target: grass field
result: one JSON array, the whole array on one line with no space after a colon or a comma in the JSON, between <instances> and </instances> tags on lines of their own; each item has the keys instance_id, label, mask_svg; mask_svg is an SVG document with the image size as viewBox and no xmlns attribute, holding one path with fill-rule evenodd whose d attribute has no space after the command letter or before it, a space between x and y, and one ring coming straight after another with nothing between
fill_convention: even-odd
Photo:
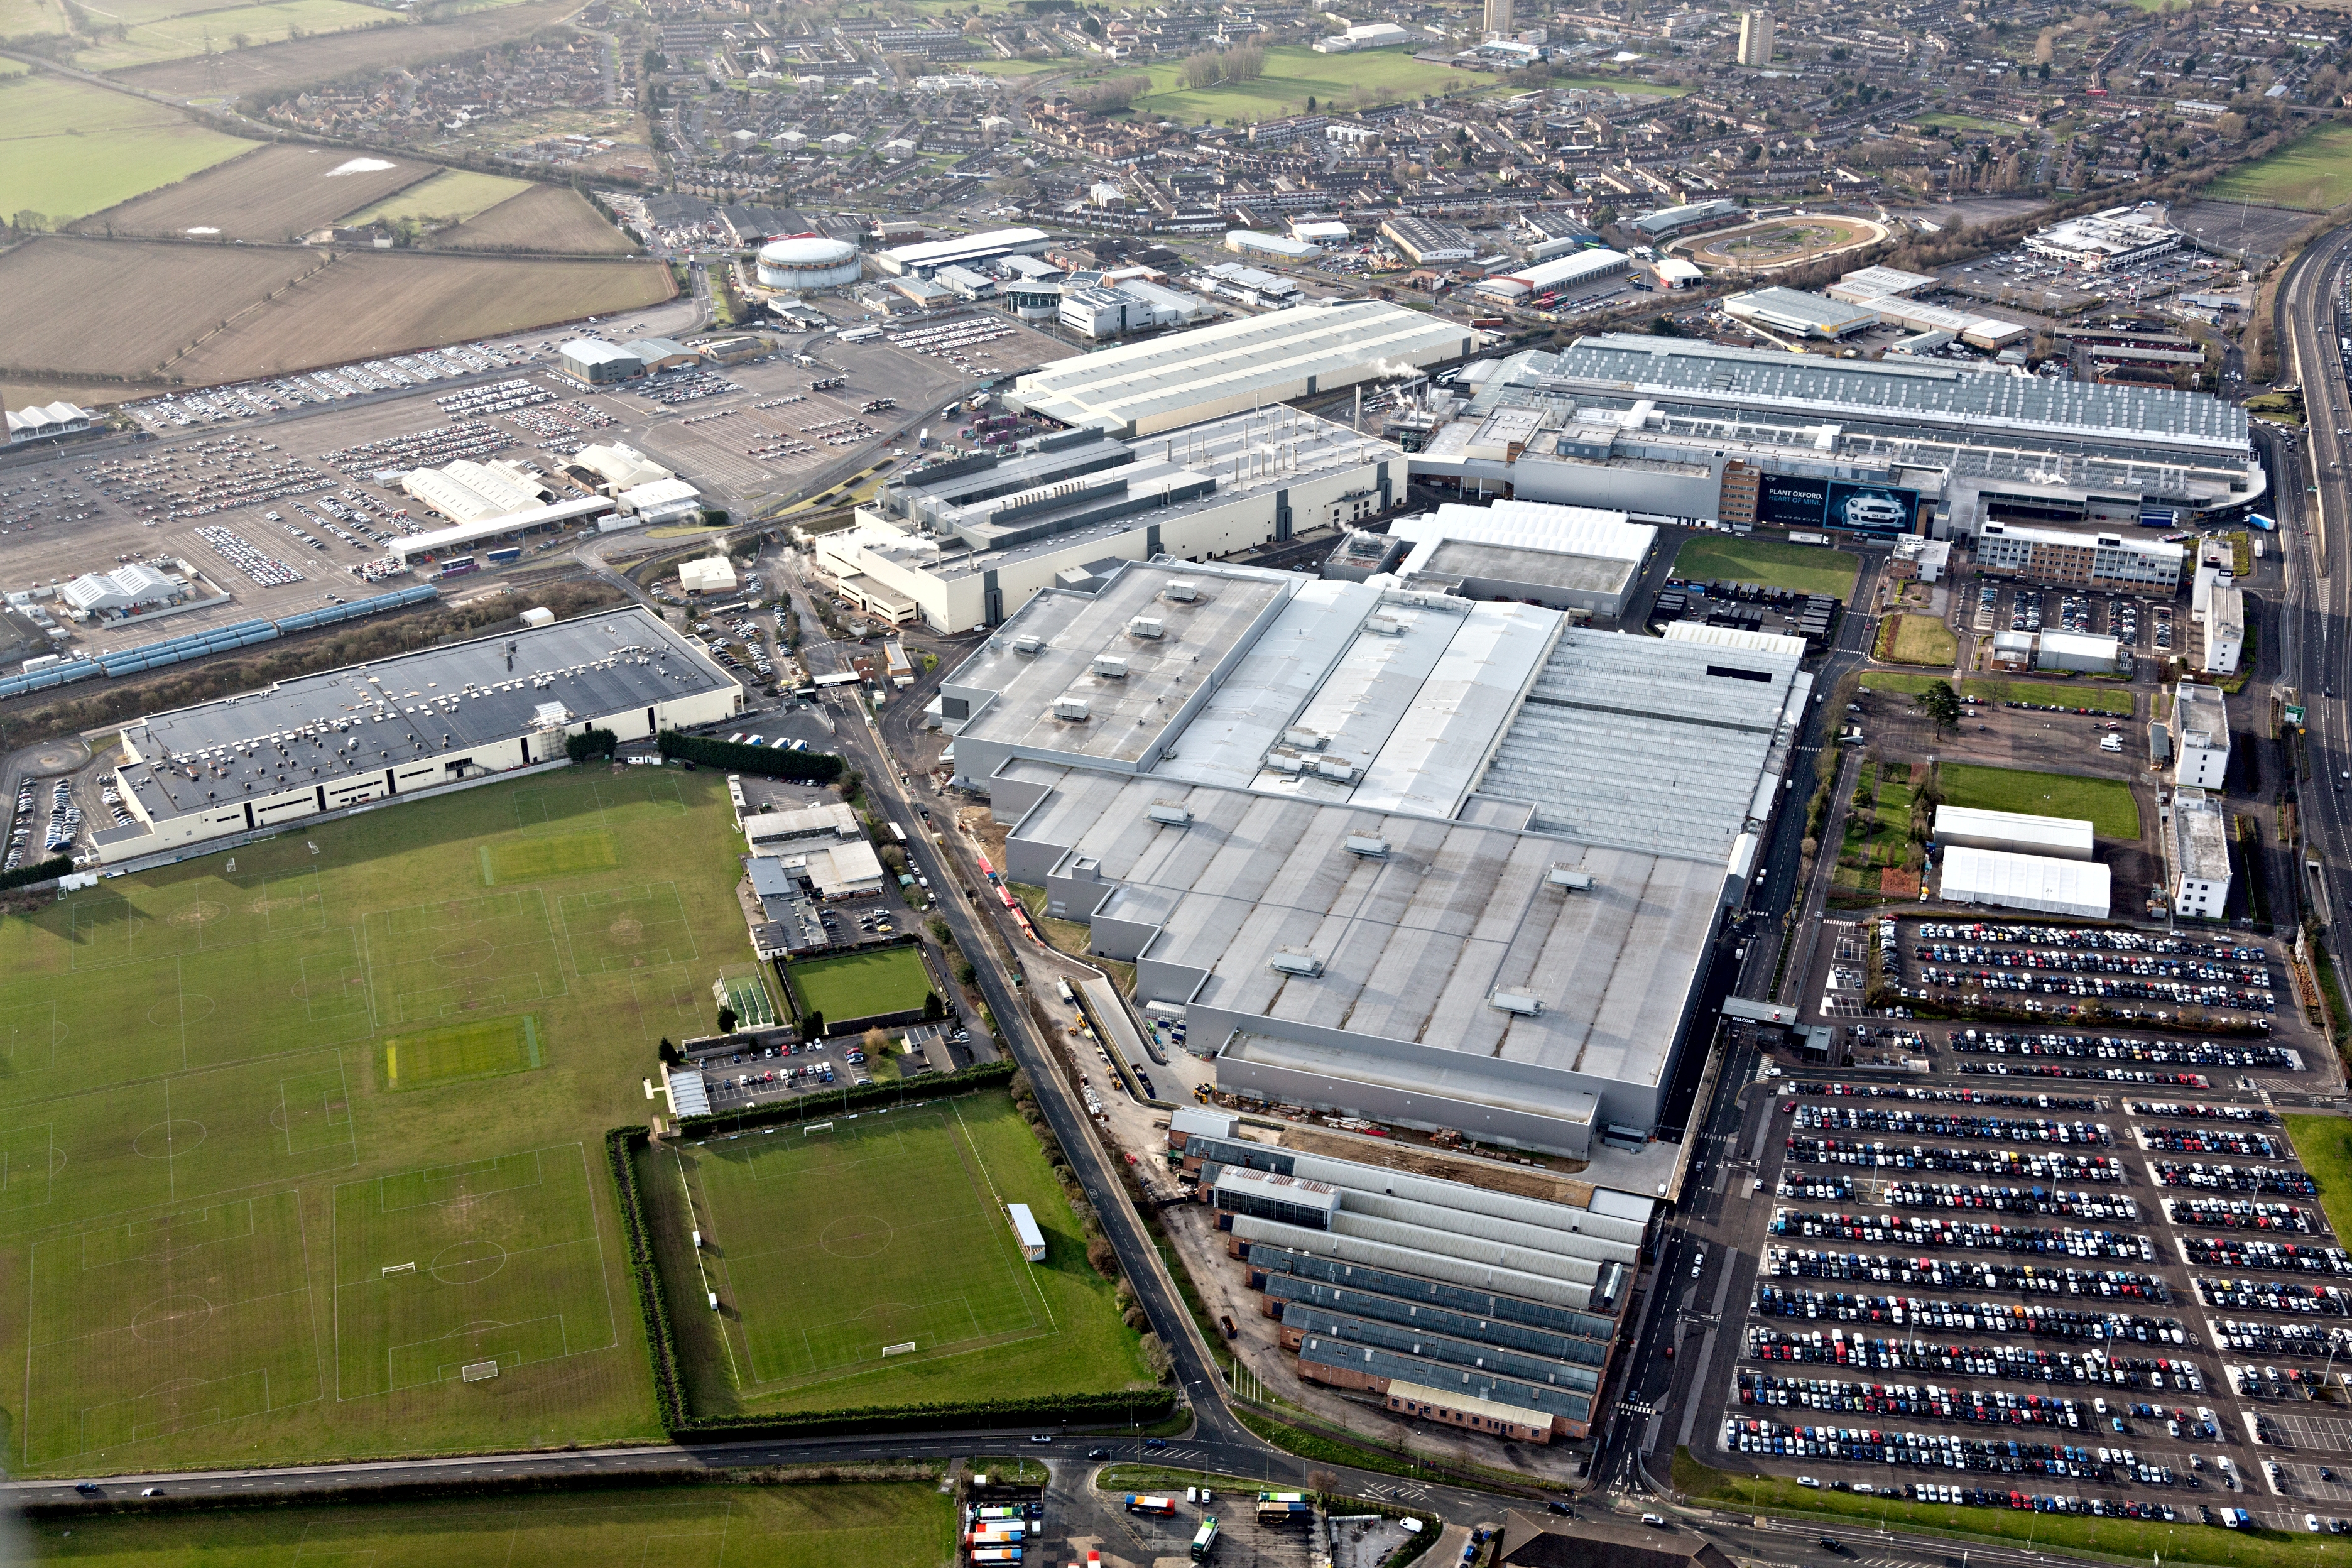
<instances>
[{"instance_id":1,"label":"grass field","mask_svg":"<svg viewBox=\"0 0 2352 1568\"><path fill-rule=\"evenodd\" d=\"M160 104L76 81L35 73L0 78L0 212L36 211L60 225L185 177L254 149L257 144L212 131Z\"/></svg>"},{"instance_id":2,"label":"grass field","mask_svg":"<svg viewBox=\"0 0 2352 1568\"><path fill-rule=\"evenodd\" d=\"M530 182L465 170L445 169L418 183L349 214L341 221L354 226L401 217L460 224L499 204L534 188Z\"/></svg>"},{"instance_id":3,"label":"grass field","mask_svg":"<svg viewBox=\"0 0 2352 1568\"><path fill-rule=\"evenodd\" d=\"M709 1030L712 980L752 962L736 900L723 783L715 775L582 769L388 808L90 889L0 922L0 1267L16 1284L0 1315L8 1465L17 1473L222 1464L656 1436L641 1330L627 1300L618 1229L594 1142L605 1128L646 1116L640 1086L658 1039ZM544 861L536 882L482 887L480 854L588 836L610 837L614 864ZM462 1366L496 1360L497 1375L466 1383Z\"/></svg>"},{"instance_id":4,"label":"grass field","mask_svg":"<svg viewBox=\"0 0 2352 1568\"><path fill-rule=\"evenodd\" d=\"M639 1169L662 1238L661 1264L698 1403L715 1408L819 1408L970 1397L993 1391L1074 1392L1149 1385L1134 1334L1118 1319L1108 1282L1087 1264L1083 1237L1031 1133L1004 1095L991 1093L646 1152ZM1048 1242L1045 1262L1026 1263L1001 1211L1005 1202L1027 1202ZM682 1195L690 1190L705 1244L701 1261L722 1301L717 1315L703 1303L701 1275L684 1236Z\"/></svg>"},{"instance_id":5,"label":"grass field","mask_svg":"<svg viewBox=\"0 0 2352 1568\"><path fill-rule=\"evenodd\" d=\"M2352 1237L2352 1121L2334 1116L2283 1115L2282 1121L2294 1143L2297 1157L2317 1184L2320 1203L2338 1238Z\"/></svg>"},{"instance_id":6,"label":"grass field","mask_svg":"<svg viewBox=\"0 0 2352 1568\"><path fill-rule=\"evenodd\" d=\"M2099 837L2137 841L2141 834L2139 808L2127 784L2118 781L2031 771L1945 763L1938 766L1938 782L1947 803L1957 806L2089 819Z\"/></svg>"},{"instance_id":7,"label":"grass field","mask_svg":"<svg viewBox=\"0 0 2352 1568\"><path fill-rule=\"evenodd\" d=\"M1677 552L1672 572L1678 578L1755 583L1804 593L1830 595L1850 602L1859 566L1859 559L1849 552L1766 539L1699 532L1687 539Z\"/></svg>"},{"instance_id":8,"label":"grass field","mask_svg":"<svg viewBox=\"0 0 2352 1568\"><path fill-rule=\"evenodd\" d=\"M1959 695L1975 696L1986 702L2019 701L2087 708L2095 711L2128 717L2136 710L2131 689L2094 681L2047 681L1990 678L1969 678L1953 683ZM1937 679L1949 680L1949 677L1870 670L1863 681L1871 690L1916 695Z\"/></svg>"},{"instance_id":9,"label":"grass field","mask_svg":"<svg viewBox=\"0 0 2352 1568\"><path fill-rule=\"evenodd\" d=\"M1304 111L1307 98L1316 97L1319 108L1339 108L1360 100L1367 106L1448 92L1482 90L1493 84L1487 76L1416 61L1404 50L1373 50L1340 55L1322 55L1302 45L1266 47L1264 74L1255 79L1200 89L1184 89L1179 65L1171 63L1129 68L1122 67L1096 74L1111 77L1150 76L1151 92L1134 100L1132 111L1139 116L1175 118L1187 123L1254 121Z\"/></svg>"},{"instance_id":10,"label":"grass field","mask_svg":"<svg viewBox=\"0 0 2352 1568\"><path fill-rule=\"evenodd\" d=\"M2250 199L2319 213L2352 201L2352 125L2327 124L2262 159L2228 171L2200 193L2207 198L2227 200Z\"/></svg>"},{"instance_id":11,"label":"grass field","mask_svg":"<svg viewBox=\"0 0 2352 1568\"><path fill-rule=\"evenodd\" d=\"M1957 658L1957 639L1948 625L1939 617L1919 615L1900 615L1890 617L1892 626L1882 646L1885 651L1881 655L1893 662L1949 669Z\"/></svg>"},{"instance_id":12,"label":"grass field","mask_svg":"<svg viewBox=\"0 0 2352 1568\"><path fill-rule=\"evenodd\" d=\"M918 949L909 945L788 963L786 973L803 1012L821 1011L828 1024L922 1008L933 987Z\"/></svg>"},{"instance_id":13,"label":"grass field","mask_svg":"<svg viewBox=\"0 0 2352 1568\"><path fill-rule=\"evenodd\" d=\"M953 1500L928 1484L693 1485L459 1500L221 1510L156 1515L97 1516L22 1528L29 1549L43 1562L104 1563L109 1568L164 1568L198 1561L220 1568L270 1568L316 1559L335 1568L456 1568L488 1563L532 1564L536 1568L601 1568L659 1563L667 1568L824 1568L853 1562L864 1568L931 1568L955 1554Z\"/></svg>"},{"instance_id":14,"label":"grass field","mask_svg":"<svg viewBox=\"0 0 2352 1568\"><path fill-rule=\"evenodd\" d=\"M195 176L100 213L78 226L78 233L171 237L194 233L276 242L295 241L401 189L428 180L432 165L316 147L279 144L266 146Z\"/></svg>"},{"instance_id":15,"label":"grass field","mask_svg":"<svg viewBox=\"0 0 2352 1568\"><path fill-rule=\"evenodd\" d=\"M2202 1525L2191 1511L2188 1521L2175 1524L1906 1502L1885 1494L1871 1497L1798 1487L1792 1478L1729 1473L1704 1464L1687 1448L1677 1448L1673 1463L1675 1485L1689 1498L1744 1514L1773 1514L1901 1529L1929 1535L1975 1537L2015 1547L2029 1544L2046 1553L2096 1552L2107 1560L2204 1563L2221 1568L2326 1568L2342 1562L2343 1553L2328 1535L2294 1535L2269 1530L2225 1530Z\"/></svg>"},{"instance_id":16,"label":"grass field","mask_svg":"<svg viewBox=\"0 0 2352 1568\"><path fill-rule=\"evenodd\" d=\"M228 53L237 47L233 40L242 36L251 47L276 43L298 35L322 36L398 24L381 8L347 0L271 0L268 4L193 11L181 0L162 0L164 5L177 5L180 14L147 22L130 22L124 37L109 39L76 53L75 66L85 70L106 71L189 58L211 52ZM131 14L156 7L131 5L124 8Z\"/></svg>"},{"instance_id":17,"label":"grass field","mask_svg":"<svg viewBox=\"0 0 2352 1568\"><path fill-rule=\"evenodd\" d=\"M193 385L226 382L515 331L582 315L609 313L667 299L673 289L669 269L653 263L439 256L416 251L289 249L57 236L39 238L0 257L0 335L26 380L80 373L152 378L168 374ZM43 301L93 293L147 301L143 310L88 315L55 310Z\"/></svg>"},{"instance_id":18,"label":"grass field","mask_svg":"<svg viewBox=\"0 0 2352 1568\"><path fill-rule=\"evenodd\" d=\"M1997 134L2020 134L2024 128L2014 122L2008 122L1955 112L1938 112L1921 117L1920 123L1940 129L1968 130Z\"/></svg>"},{"instance_id":19,"label":"grass field","mask_svg":"<svg viewBox=\"0 0 2352 1568\"><path fill-rule=\"evenodd\" d=\"M60 35L69 31L69 24L59 0L0 0L0 38L26 38Z\"/></svg>"}]
</instances>

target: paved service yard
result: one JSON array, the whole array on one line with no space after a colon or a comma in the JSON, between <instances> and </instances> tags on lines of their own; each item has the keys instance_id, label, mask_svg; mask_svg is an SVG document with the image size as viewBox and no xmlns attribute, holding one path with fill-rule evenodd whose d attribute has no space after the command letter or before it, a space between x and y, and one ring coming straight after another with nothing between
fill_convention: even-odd
<instances>
[{"instance_id":1,"label":"paved service yard","mask_svg":"<svg viewBox=\"0 0 2352 1568\"><path fill-rule=\"evenodd\" d=\"M1801 1068L1785 1055L1751 1090L1739 1148L1756 1162L1730 1177L1758 1188L1759 1202L1727 1205L1713 1275L1683 1292L1727 1310L1691 1448L1706 1463L1907 1496L1918 1486L1982 1489L1979 1505L2113 1511L2136 1504L2194 1525L2204 1509L2244 1507L2264 1526L2304 1531L2304 1514L2351 1520L2352 1474L2352 1412L2333 1358L2352 1344L2347 1312L2352 1262L2319 1207L2279 1108L2338 1088L2329 1049L2305 1029L2279 945L2233 930L2062 931L2013 920L1899 921L1900 975L1913 997L1990 996L2008 1005L2076 1006L2075 986L2108 985L2110 1015L2096 1021L1908 1023L1927 1073ZM2182 1005L2204 1006L2203 1028L2177 1028Z\"/></svg>"}]
</instances>

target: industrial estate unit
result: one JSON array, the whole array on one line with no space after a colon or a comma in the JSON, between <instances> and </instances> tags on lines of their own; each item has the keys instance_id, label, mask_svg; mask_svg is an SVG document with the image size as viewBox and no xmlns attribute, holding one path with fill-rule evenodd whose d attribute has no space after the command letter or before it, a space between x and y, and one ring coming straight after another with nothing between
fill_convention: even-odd
<instances>
[{"instance_id":1,"label":"industrial estate unit","mask_svg":"<svg viewBox=\"0 0 2352 1568\"><path fill-rule=\"evenodd\" d=\"M673 630L648 610L633 606L288 680L271 688L137 720L122 728L125 760L112 773L134 822L94 836L100 860L116 864L215 842L377 801L426 793L565 757L565 738L593 726L627 740L727 719L740 710L743 691L696 640Z\"/></svg>"}]
</instances>

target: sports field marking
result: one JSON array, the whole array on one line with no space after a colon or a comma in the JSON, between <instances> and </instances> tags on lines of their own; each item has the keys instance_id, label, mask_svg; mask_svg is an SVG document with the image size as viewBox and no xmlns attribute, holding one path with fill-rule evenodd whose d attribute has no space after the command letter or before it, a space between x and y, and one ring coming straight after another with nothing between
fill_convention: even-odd
<instances>
[{"instance_id":1,"label":"sports field marking","mask_svg":"<svg viewBox=\"0 0 2352 1568\"><path fill-rule=\"evenodd\" d=\"M487 844L480 848L484 886L535 881L612 868L619 863L617 845L609 830L597 830Z\"/></svg>"},{"instance_id":2,"label":"sports field marking","mask_svg":"<svg viewBox=\"0 0 2352 1568\"><path fill-rule=\"evenodd\" d=\"M755 973L749 975L721 978L728 994L728 1005L737 1016L739 1027L762 1028L774 1026L780 1022L772 996L761 975Z\"/></svg>"},{"instance_id":3,"label":"sports field marking","mask_svg":"<svg viewBox=\"0 0 2352 1568\"><path fill-rule=\"evenodd\" d=\"M336 1388L339 1400L359 1399L460 1378L466 1364L495 1360L505 1370L614 1347L619 1342L583 1146L577 1143L337 1185L334 1195Z\"/></svg>"},{"instance_id":4,"label":"sports field marking","mask_svg":"<svg viewBox=\"0 0 2352 1568\"><path fill-rule=\"evenodd\" d=\"M284 1191L40 1239L27 1252L30 1305L22 1453L26 1463L54 1462L194 1427L314 1402L323 1392L312 1333L301 1207L297 1192Z\"/></svg>"},{"instance_id":5,"label":"sports field marking","mask_svg":"<svg viewBox=\"0 0 2352 1568\"><path fill-rule=\"evenodd\" d=\"M387 1038L382 1047L385 1087L396 1092L534 1069L545 1064L535 1016L529 1014L473 1021Z\"/></svg>"},{"instance_id":6,"label":"sports field marking","mask_svg":"<svg viewBox=\"0 0 2352 1568\"><path fill-rule=\"evenodd\" d=\"M50 1123L42 1122L36 1125L15 1128L0 1133L0 1211L12 1212L46 1205L52 1200L54 1176L60 1162L52 1139Z\"/></svg>"},{"instance_id":7,"label":"sports field marking","mask_svg":"<svg viewBox=\"0 0 2352 1568\"><path fill-rule=\"evenodd\" d=\"M366 959L377 1020L393 1027L481 1013L507 1012L564 995L567 988L545 900L535 888L368 914L363 930Z\"/></svg>"},{"instance_id":8,"label":"sports field marking","mask_svg":"<svg viewBox=\"0 0 2352 1568\"><path fill-rule=\"evenodd\" d=\"M0 1059L4 1059L10 1073L47 1070L56 1065L56 1047L67 1038L67 1028L57 1020L57 1001L53 998L0 1008Z\"/></svg>"},{"instance_id":9,"label":"sports field marking","mask_svg":"<svg viewBox=\"0 0 2352 1568\"><path fill-rule=\"evenodd\" d=\"M74 969L82 971L131 961L136 931L142 923L128 901L119 896L78 900L73 901L70 926Z\"/></svg>"},{"instance_id":10,"label":"sports field marking","mask_svg":"<svg viewBox=\"0 0 2352 1568\"><path fill-rule=\"evenodd\" d=\"M731 1342L740 1332L750 1384L772 1391L870 1371L888 1352L894 1363L965 1354L1057 1331L1032 1278L1024 1270L960 1125L935 1110L840 1123L830 1137L762 1142L751 1148L708 1142L694 1150L694 1179L717 1250L712 1261L737 1317L720 1327ZM877 1193L925 1192L920 1210L892 1205L887 1219L877 1213Z\"/></svg>"},{"instance_id":11,"label":"sports field marking","mask_svg":"<svg viewBox=\"0 0 2352 1568\"><path fill-rule=\"evenodd\" d=\"M560 896L557 905L558 921L572 973L583 976L620 970L633 970L693 962L698 952L674 881L665 881Z\"/></svg>"}]
</instances>

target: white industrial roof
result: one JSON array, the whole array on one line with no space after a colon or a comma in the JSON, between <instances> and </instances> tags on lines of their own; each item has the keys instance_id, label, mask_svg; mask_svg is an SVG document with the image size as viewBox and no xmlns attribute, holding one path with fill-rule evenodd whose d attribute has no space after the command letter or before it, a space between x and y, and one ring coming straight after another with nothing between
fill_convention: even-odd
<instances>
[{"instance_id":1,"label":"white industrial roof","mask_svg":"<svg viewBox=\"0 0 2352 1568\"><path fill-rule=\"evenodd\" d=\"M1939 281L1936 277L1884 266L1871 266L1845 274L1828 290L1834 296L1857 303L1900 296L1936 285Z\"/></svg>"},{"instance_id":2,"label":"white industrial roof","mask_svg":"<svg viewBox=\"0 0 2352 1568\"><path fill-rule=\"evenodd\" d=\"M593 339L581 339L568 342L561 346L560 353L563 357L583 364L592 364L616 363L643 363L638 355L619 345Z\"/></svg>"},{"instance_id":3,"label":"white industrial roof","mask_svg":"<svg viewBox=\"0 0 2352 1568\"><path fill-rule=\"evenodd\" d=\"M2040 635L2041 650L2045 655L2055 653L2078 658L2105 659L2110 661L2116 659L2120 647L2119 638L2111 637L2045 631Z\"/></svg>"},{"instance_id":4,"label":"white industrial roof","mask_svg":"<svg viewBox=\"0 0 2352 1568\"><path fill-rule=\"evenodd\" d=\"M1329 392L1406 368L1423 368L1469 353L1473 334L1468 328L1382 301L1359 301L1320 308L1307 307L1232 321L1101 353L1078 355L1020 377L1008 400L1070 425L1093 425L1151 434L1240 408L1301 395L1310 379L1316 391Z\"/></svg>"},{"instance_id":5,"label":"white industrial roof","mask_svg":"<svg viewBox=\"0 0 2352 1568\"><path fill-rule=\"evenodd\" d=\"M1678 621L1668 624L1663 634L1664 640L1704 644L1723 647L1765 652L1802 659L1808 647L1802 637L1729 626L1719 626L1694 621Z\"/></svg>"},{"instance_id":6,"label":"white industrial roof","mask_svg":"<svg viewBox=\"0 0 2352 1568\"><path fill-rule=\"evenodd\" d=\"M1657 531L1654 526L1628 522L1625 512L1542 502L1502 500L1482 507L1447 501L1433 512L1398 521L1391 528L1391 536L1421 542L1446 539L1464 540L1635 563L1642 562L1656 543Z\"/></svg>"},{"instance_id":7,"label":"white industrial roof","mask_svg":"<svg viewBox=\"0 0 2352 1568\"><path fill-rule=\"evenodd\" d=\"M2110 870L2102 863L2010 853L1956 846L1944 850L1939 896L1947 902L1990 904L2041 912L2071 914L2084 918L2106 919L2111 908Z\"/></svg>"},{"instance_id":8,"label":"white industrial roof","mask_svg":"<svg viewBox=\"0 0 2352 1568\"><path fill-rule=\"evenodd\" d=\"M604 497L588 497L535 508L529 510L485 519L425 533L391 539L388 549L406 563L449 549L533 527L552 525L576 519L601 515L614 510L614 501Z\"/></svg>"},{"instance_id":9,"label":"white industrial roof","mask_svg":"<svg viewBox=\"0 0 2352 1568\"><path fill-rule=\"evenodd\" d=\"M899 247L882 251L878 258L887 270L901 271L990 258L1009 249L1041 244L1049 237L1044 231L1024 226L986 231L938 241Z\"/></svg>"},{"instance_id":10,"label":"white industrial roof","mask_svg":"<svg viewBox=\"0 0 2352 1568\"><path fill-rule=\"evenodd\" d=\"M1872 309L1831 300L1824 296L1783 287L1774 286L1726 298L1721 306L1729 315L1790 330L1841 332L1876 322L1877 313Z\"/></svg>"},{"instance_id":11,"label":"white industrial roof","mask_svg":"<svg viewBox=\"0 0 2352 1568\"><path fill-rule=\"evenodd\" d=\"M2004 840L2021 853L2046 851L2066 858L2089 858L2094 849L2093 824L2086 820L1943 805L1937 808L1933 831L1938 839L1960 836Z\"/></svg>"},{"instance_id":12,"label":"white industrial roof","mask_svg":"<svg viewBox=\"0 0 2352 1568\"><path fill-rule=\"evenodd\" d=\"M1534 289L1549 289L1629 268L1631 258L1622 252L1605 248L1591 248L1563 255L1508 275Z\"/></svg>"}]
</instances>

